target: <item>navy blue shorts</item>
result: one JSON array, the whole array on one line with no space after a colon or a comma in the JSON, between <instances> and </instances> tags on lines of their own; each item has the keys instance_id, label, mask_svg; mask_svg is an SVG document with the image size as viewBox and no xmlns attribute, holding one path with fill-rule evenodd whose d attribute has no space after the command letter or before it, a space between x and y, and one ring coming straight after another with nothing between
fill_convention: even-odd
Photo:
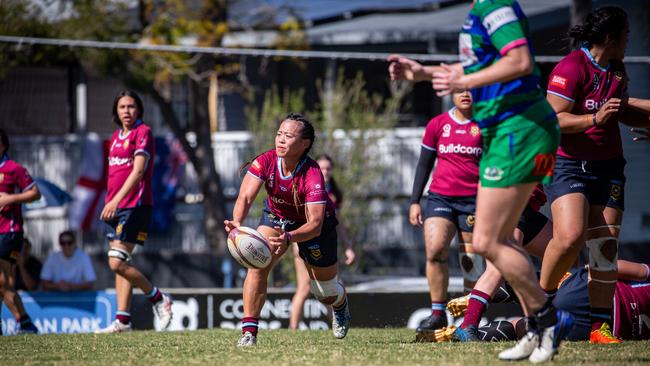
<instances>
[{"instance_id":1,"label":"navy blue shorts","mask_svg":"<svg viewBox=\"0 0 650 366\"><path fill-rule=\"evenodd\" d=\"M431 217L442 217L447 219L456 225L457 229L463 232L472 232L475 221L476 200L476 196L460 197L443 196L429 191L425 207L423 211L423 219L425 220Z\"/></svg>"},{"instance_id":2,"label":"navy blue shorts","mask_svg":"<svg viewBox=\"0 0 650 366\"><path fill-rule=\"evenodd\" d=\"M106 222L106 236L109 241L118 240L127 243L143 245L147 238L152 214L152 206L138 206L138 207L123 209L118 209L113 220Z\"/></svg>"},{"instance_id":3,"label":"navy blue shorts","mask_svg":"<svg viewBox=\"0 0 650 366\"><path fill-rule=\"evenodd\" d=\"M589 295L587 286L588 276L588 271L584 268L571 269L571 274L561 280L556 296L553 302L554 306L558 309L567 311L573 315L574 319L574 326L567 336L567 339L571 341L584 341L589 339L591 328Z\"/></svg>"},{"instance_id":4,"label":"navy blue shorts","mask_svg":"<svg viewBox=\"0 0 650 366\"><path fill-rule=\"evenodd\" d=\"M626 179L624 174L625 160L622 156L608 160L596 161L582 161L558 156L556 160L554 178L552 183L544 186L544 190L550 202L564 195L572 193L581 193L585 195L590 205L600 205L624 210L624 188Z\"/></svg>"},{"instance_id":5,"label":"navy blue shorts","mask_svg":"<svg viewBox=\"0 0 650 366\"><path fill-rule=\"evenodd\" d=\"M549 220L545 215L539 212L534 210L529 206L527 205L523 213L518 222L517 226L523 233L523 246L529 244L541 231Z\"/></svg>"},{"instance_id":6,"label":"navy blue shorts","mask_svg":"<svg viewBox=\"0 0 650 366\"><path fill-rule=\"evenodd\" d=\"M0 259L5 260L11 263L11 264L15 264L17 260L21 253L23 245L23 232L17 232L11 233L6 233L0 234Z\"/></svg>"},{"instance_id":7,"label":"navy blue shorts","mask_svg":"<svg viewBox=\"0 0 650 366\"><path fill-rule=\"evenodd\" d=\"M322 227L320 236L311 239L307 241L298 243L299 253L300 257L307 263L315 267L328 267L336 264L338 260L337 253L337 236L336 227L338 223L334 213L327 213ZM281 227L286 231L294 230L305 224L304 222L292 221L283 219L272 213L267 204L267 200L264 200L264 209L259 224L273 228L276 227Z\"/></svg>"}]
</instances>

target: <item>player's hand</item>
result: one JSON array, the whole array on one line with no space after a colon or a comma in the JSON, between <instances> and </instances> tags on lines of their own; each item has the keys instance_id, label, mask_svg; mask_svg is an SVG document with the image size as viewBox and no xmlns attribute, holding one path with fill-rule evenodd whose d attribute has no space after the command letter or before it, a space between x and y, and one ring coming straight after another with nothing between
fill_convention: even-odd
<instances>
[{"instance_id":1,"label":"player's hand","mask_svg":"<svg viewBox=\"0 0 650 366\"><path fill-rule=\"evenodd\" d=\"M104 221L110 221L114 219L117 210L118 202L116 202L112 200L107 203L103 209L100 215L100 219Z\"/></svg>"},{"instance_id":2,"label":"player's hand","mask_svg":"<svg viewBox=\"0 0 650 366\"><path fill-rule=\"evenodd\" d=\"M420 204L416 203L410 205L409 214L409 220L411 225L415 227L420 227L423 225L421 208Z\"/></svg>"},{"instance_id":3,"label":"player's hand","mask_svg":"<svg viewBox=\"0 0 650 366\"><path fill-rule=\"evenodd\" d=\"M229 220L224 220L225 231L229 234L231 230L240 226L240 222L239 221Z\"/></svg>"},{"instance_id":4,"label":"player's hand","mask_svg":"<svg viewBox=\"0 0 650 366\"><path fill-rule=\"evenodd\" d=\"M419 63L413 60L412 60L396 54L388 56L387 60L390 63L388 69L391 80L406 80L417 81L418 77L423 71L423 66Z\"/></svg>"},{"instance_id":5,"label":"player's hand","mask_svg":"<svg viewBox=\"0 0 650 366\"><path fill-rule=\"evenodd\" d=\"M606 103L602 105L600 109L596 113L596 125L601 126L608 122L613 116L621 110L621 99L617 98L610 98Z\"/></svg>"},{"instance_id":6,"label":"player's hand","mask_svg":"<svg viewBox=\"0 0 650 366\"><path fill-rule=\"evenodd\" d=\"M432 84L434 90L436 90L436 96L442 97L450 94L454 92L460 92L468 89L463 77L465 76L447 64L443 63L440 66L442 70L437 71L433 73Z\"/></svg>"},{"instance_id":7,"label":"player's hand","mask_svg":"<svg viewBox=\"0 0 650 366\"><path fill-rule=\"evenodd\" d=\"M289 247L291 245L291 241L290 234L282 230L282 228L277 226L273 228L277 231L275 232L280 232L281 234L277 236L272 236L268 238L269 244L272 248L272 252L277 255L284 253Z\"/></svg>"},{"instance_id":8,"label":"player's hand","mask_svg":"<svg viewBox=\"0 0 650 366\"><path fill-rule=\"evenodd\" d=\"M353 264L354 263L356 259L356 255L355 251L351 248L346 248L345 253L345 261L344 263L349 266Z\"/></svg>"},{"instance_id":9,"label":"player's hand","mask_svg":"<svg viewBox=\"0 0 650 366\"><path fill-rule=\"evenodd\" d=\"M638 136L633 137L633 141L650 141L650 128L632 128L631 130L632 132L637 134Z\"/></svg>"}]
</instances>

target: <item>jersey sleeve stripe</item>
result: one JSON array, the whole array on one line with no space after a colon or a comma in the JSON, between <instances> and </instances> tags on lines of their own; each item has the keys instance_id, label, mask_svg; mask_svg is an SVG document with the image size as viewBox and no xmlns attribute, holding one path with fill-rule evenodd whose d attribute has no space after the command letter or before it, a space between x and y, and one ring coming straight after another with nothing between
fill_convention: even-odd
<instances>
[{"instance_id":1,"label":"jersey sleeve stripe","mask_svg":"<svg viewBox=\"0 0 650 366\"><path fill-rule=\"evenodd\" d=\"M553 91L547 90L547 93L550 94L554 95L571 102L575 103L575 100L571 98L561 94Z\"/></svg>"},{"instance_id":2,"label":"jersey sleeve stripe","mask_svg":"<svg viewBox=\"0 0 650 366\"><path fill-rule=\"evenodd\" d=\"M500 52L501 56L503 56L513 49L521 46L524 45L528 44L528 42L526 38L523 38L512 41L501 48Z\"/></svg>"},{"instance_id":3,"label":"jersey sleeve stripe","mask_svg":"<svg viewBox=\"0 0 650 366\"><path fill-rule=\"evenodd\" d=\"M247 171L247 175L248 174L260 180L260 181L264 181L263 179L249 171Z\"/></svg>"},{"instance_id":4,"label":"jersey sleeve stripe","mask_svg":"<svg viewBox=\"0 0 650 366\"><path fill-rule=\"evenodd\" d=\"M150 160L150 153L147 151L143 149L138 149L134 151L134 156L139 155L146 155L145 168L146 169Z\"/></svg>"},{"instance_id":5,"label":"jersey sleeve stripe","mask_svg":"<svg viewBox=\"0 0 650 366\"><path fill-rule=\"evenodd\" d=\"M437 150L433 147L427 146L429 145L421 144L422 147L428 150L432 151L436 151Z\"/></svg>"},{"instance_id":6,"label":"jersey sleeve stripe","mask_svg":"<svg viewBox=\"0 0 650 366\"><path fill-rule=\"evenodd\" d=\"M33 182L31 183L22 190L22 192L24 192L30 189L36 185L36 182Z\"/></svg>"},{"instance_id":7,"label":"jersey sleeve stripe","mask_svg":"<svg viewBox=\"0 0 650 366\"><path fill-rule=\"evenodd\" d=\"M306 202L305 205L316 204L325 204L328 202L326 201L315 201L313 202Z\"/></svg>"}]
</instances>

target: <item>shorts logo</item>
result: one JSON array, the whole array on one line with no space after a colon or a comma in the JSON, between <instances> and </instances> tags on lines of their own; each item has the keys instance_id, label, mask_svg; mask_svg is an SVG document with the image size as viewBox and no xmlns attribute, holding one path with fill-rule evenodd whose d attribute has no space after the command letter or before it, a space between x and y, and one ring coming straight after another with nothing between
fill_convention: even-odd
<instances>
[{"instance_id":1,"label":"shorts logo","mask_svg":"<svg viewBox=\"0 0 650 366\"><path fill-rule=\"evenodd\" d=\"M437 207L432 210L435 212L452 212L451 208L445 207Z\"/></svg>"},{"instance_id":2,"label":"shorts logo","mask_svg":"<svg viewBox=\"0 0 650 366\"><path fill-rule=\"evenodd\" d=\"M611 199L614 200L619 200L621 196L622 190L622 188L620 184L613 183L611 186L610 195Z\"/></svg>"},{"instance_id":3,"label":"shorts logo","mask_svg":"<svg viewBox=\"0 0 650 366\"><path fill-rule=\"evenodd\" d=\"M129 140L125 140L123 143L123 149L126 149L124 150L128 149L129 144Z\"/></svg>"},{"instance_id":4,"label":"shorts logo","mask_svg":"<svg viewBox=\"0 0 650 366\"><path fill-rule=\"evenodd\" d=\"M18 251L11 251L10 256L10 258L16 261L18 260L20 256L20 252Z\"/></svg>"},{"instance_id":5,"label":"shorts logo","mask_svg":"<svg viewBox=\"0 0 650 366\"><path fill-rule=\"evenodd\" d=\"M574 183L569 186L570 189L582 188L586 187L586 184L582 183Z\"/></svg>"},{"instance_id":6,"label":"shorts logo","mask_svg":"<svg viewBox=\"0 0 650 366\"><path fill-rule=\"evenodd\" d=\"M470 134L475 137L476 136L479 134L480 130L479 130L478 126L472 126L470 130Z\"/></svg>"},{"instance_id":7,"label":"shorts logo","mask_svg":"<svg viewBox=\"0 0 650 366\"><path fill-rule=\"evenodd\" d=\"M535 157L535 164L533 172L533 176L547 176L552 177L554 172L555 158L555 153L550 153L548 154L537 154Z\"/></svg>"},{"instance_id":8,"label":"shorts logo","mask_svg":"<svg viewBox=\"0 0 650 366\"><path fill-rule=\"evenodd\" d=\"M554 75L549 84L553 86L555 86L562 89L566 89L567 83L567 79L563 77L556 75Z\"/></svg>"},{"instance_id":9,"label":"shorts logo","mask_svg":"<svg viewBox=\"0 0 650 366\"><path fill-rule=\"evenodd\" d=\"M622 80L624 76L622 72L620 71L615 71L615 73L614 74L617 81L621 81Z\"/></svg>"},{"instance_id":10,"label":"shorts logo","mask_svg":"<svg viewBox=\"0 0 650 366\"><path fill-rule=\"evenodd\" d=\"M139 232L137 236L137 241L141 241L143 242L147 239L148 233L146 232Z\"/></svg>"},{"instance_id":11,"label":"shorts logo","mask_svg":"<svg viewBox=\"0 0 650 366\"><path fill-rule=\"evenodd\" d=\"M116 228L116 234L119 235L123 232L123 225L124 225L123 223L119 223Z\"/></svg>"},{"instance_id":12,"label":"shorts logo","mask_svg":"<svg viewBox=\"0 0 650 366\"><path fill-rule=\"evenodd\" d=\"M318 260L322 258L322 253L318 244L313 244L315 245L310 245L308 248L310 252L311 257L315 260Z\"/></svg>"},{"instance_id":13,"label":"shorts logo","mask_svg":"<svg viewBox=\"0 0 650 366\"><path fill-rule=\"evenodd\" d=\"M498 168L499 167L486 167L484 171L483 178L490 181L498 181L502 179L503 177L504 171Z\"/></svg>"},{"instance_id":14,"label":"shorts logo","mask_svg":"<svg viewBox=\"0 0 650 366\"><path fill-rule=\"evenodd\" d=\"M473 227L473 226L475 223L475 216L473 215L468 215L466 219L466 223L469 227Z\"/></svg>"}]
</instances>

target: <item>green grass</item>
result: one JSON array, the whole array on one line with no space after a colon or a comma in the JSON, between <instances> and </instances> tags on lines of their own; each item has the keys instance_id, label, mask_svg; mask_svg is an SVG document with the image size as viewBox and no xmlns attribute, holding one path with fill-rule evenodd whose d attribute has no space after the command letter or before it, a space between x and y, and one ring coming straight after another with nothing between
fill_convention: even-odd
<instances>
[{"instance_id":1,"label":"green grass","mask_svg":"<svg viewBox=\"0 0 650 366\"><path fill-rule=\"evenodd\" d=\"M142 331L110 335L95 335L91 334L24 336L0 337L1 365L54 364L77 365L98 364L145 365L154 366L163 364L184 365L268 365L277 364L306 365L467 365L471 366L497 364L496 353L513 343L454 344L450 343L413 343L414 335L413 330L401 329L353 329L345 340L335 340L330 331L311 331L293 332L285 330L261 331L257 347L242 349L235 347L239 331L214 329L185 332L158 333L151 331ZM564 343L553 364L572 365L580 364L597 365L638 365L650 363L650 341L628 341L619 345L605 346L592 346L585 342Z\"/></svg>"}]
</instances>

